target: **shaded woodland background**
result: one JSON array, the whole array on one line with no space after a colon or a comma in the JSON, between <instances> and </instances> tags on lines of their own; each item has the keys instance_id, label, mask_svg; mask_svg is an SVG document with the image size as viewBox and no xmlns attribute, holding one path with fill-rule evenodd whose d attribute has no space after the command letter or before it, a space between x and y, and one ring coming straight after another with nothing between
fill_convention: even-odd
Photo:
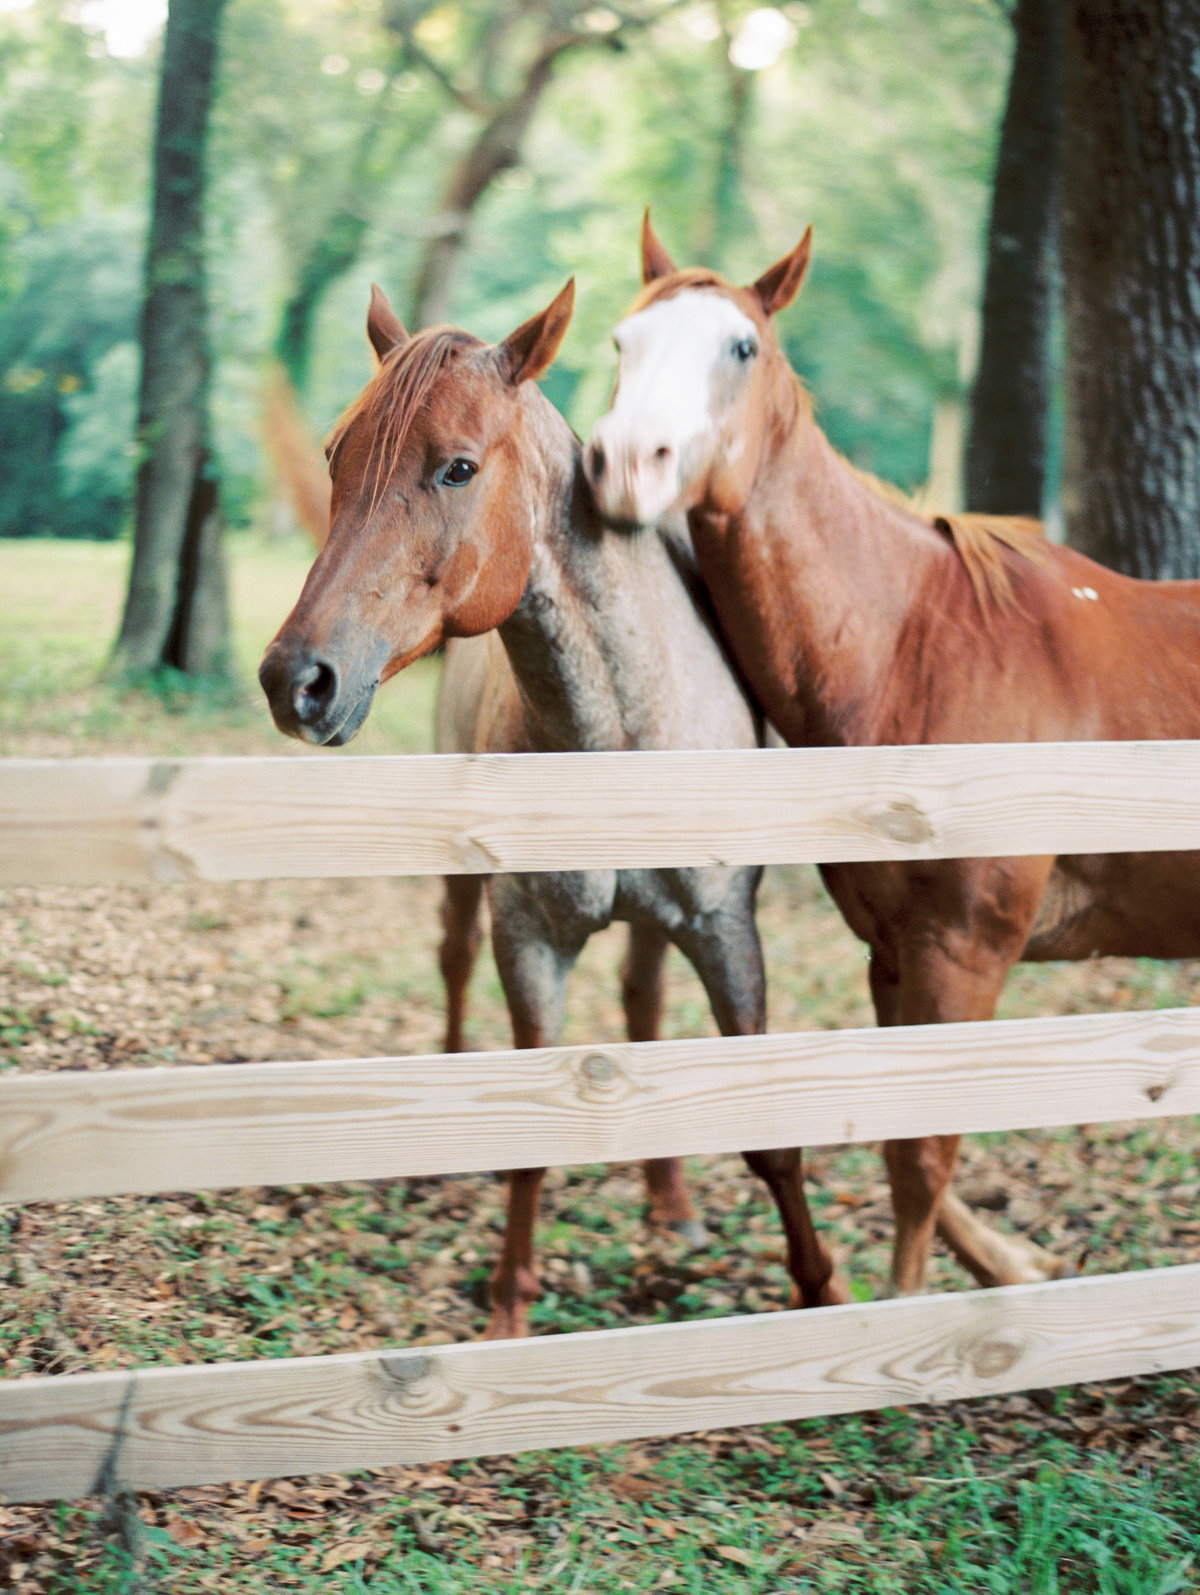
<instances>
[{"instance_id":1,"label":"shaded woodland background","mask_svg":"<svg viewBox=\"0 0 1200 1595\"><path fill-rule=\"evenodd\" d=\"M208 141L202 260L176 269L202 268L207 299L212 463L228 525L261 524L277 511L260 441L262 385L271 360L280 356L319 435L370 373L362 331L369 281L380 280L411 325L449 318L488 338L501 336L577 273L580 304L567 346L545 387L579 430L604 408L612 376L607 334L636 286L636 229L645 204L676 254L748 278L815 222L819 263L787 333L791 355L818 395L823 424L854 461L910 488L927 479L934 415L961 400L974 368L981 255L994 147L1012 48L1011 22L994 0L821 0L775 8L650 0L612 9L561 0L513 6L496 0L173 0L173 12L219 32ZM151 202L160 41L132 59L111 54L103 31L58 0L0 14L0 534L108 538L128 534L134 501L144 259ZM178 143L187 109L173 94L167 107Z\"/></svg>"},{"instance_id":2,"label":"shaded woodland background","mask_svg":"<svg viewBox=\"0 0 1200 1595\"><path fill-rule=\"evenodd\" d=\"M1142 577L1200 576L1200 93L1190 64L1200 43L1197 0L853 0L628 0L170 0L164 36L131 50L107 24L156 0L4 0L0 7L0 535L112 539L134 530L130 586L113 662L128 672L220 673L229 653L222 528L274 525L281 508L261 444L264 387L282 370L319 436L369 373L360 330L370 280L381 281L413 327L447 319L499 338L577 273L580 310L546 391L581 432L603 408L611 380L607 333L634 289L636 221L647 202L676 257L747 279L815 223L818 265L783 338L832 439L854 463L946 507L1048 516L1051 533Z\"/></svg>"}]
</instances>

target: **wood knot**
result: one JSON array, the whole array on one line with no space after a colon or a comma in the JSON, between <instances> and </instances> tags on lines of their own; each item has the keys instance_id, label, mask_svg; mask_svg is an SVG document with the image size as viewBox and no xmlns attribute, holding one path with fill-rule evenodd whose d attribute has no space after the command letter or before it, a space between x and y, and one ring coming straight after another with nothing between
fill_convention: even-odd
<instances>
[{"instance_id":1,"label":"wood knot","mask_svg":"<svg viewBox=\"0 0 1200 1595\"><path fill-rule=\"evenodd\" d=\"M578 1087L580 1096L585 1100L598 1103L610 1103L625 1093L630 1085L630 1080L619 1059L608 1053L596 1051L587 1053L578 1064Z\"/></svg>"},{"instance_id":2,"label":"wood knot","mask_svg":"<svg viewBox=\"0 0 1200 1595\"><path fill-rule=\"evenodd\" d=\"M1015 1340L1007 1338L983 1339L970 1348L969 1362L973 1375L982 1380L994 1380L1008 1373L1019 1362L1023 1349Z\"/></svg>"},{"instance_id":3,"label":"wood knot","mask_svg":"<svg viewBox=\"0 0 1200 1595\"><path fill-rule=\"evenodd\" d=\"M428 1357L404 1353L402 1354L382 1354L377 1361L378 1370L390 1384L394 1384L402 1388L407 1388L428 1377L431 1371L431 1363Z\"/></svg>"},{"instance_id":4,"label":"wood knot","mask_svg":"<svg viewBox=\"0 0 1200 1595\"><path fill-rule=\"evenodd\" d=\"M931 841L936 833L928 818L916 803L910 800L897 800L865 817L871 828L887 838L898 842L913 845Z\"/></svg>"}]
</instances>

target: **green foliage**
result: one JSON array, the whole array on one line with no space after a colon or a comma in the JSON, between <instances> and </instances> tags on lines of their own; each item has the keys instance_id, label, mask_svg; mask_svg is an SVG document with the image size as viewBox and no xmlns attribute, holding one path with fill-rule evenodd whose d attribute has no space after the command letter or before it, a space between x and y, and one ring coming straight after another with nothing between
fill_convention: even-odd
<instances>
[{"instance_id":1,"label":"green foliage","mask_svg":"<svg viewBox=\"0 0 1200 1595\"><path fill-rule=\"evenodd\" d=\"M817 247L810 285L782 328L790 357L812 386L823 423L854 462L910 487L925 477L930 420L937 396L956 391L977 296L978 244L1010 39L1002 8L965 0L835 0L785 6L797 39L773 66L740 78L746 114L737 119L727 45L751 3L724 7L724 36L705 7L666 8L654 26L631 30L625 49L575 49L562 58L515 165L492 184L476 216L454 317L486 338L501 337L578 273L577 319L545 389L582 432L605 405L612 374L605 340L637 283L637 222L645 203L681 263L706 258L739 279L758 273L814 221ZM362 0L241 0L227 10L212 148L209 238L215 429L225 505L236 524L250 521L267 485L256 434L262 358L279 341L314 339L307 395L315 430L326 425L370 374L360 331L371 277L404 306L440 189L479 121L447 91L451 79L491 98L509 92L536 20L487 0L381 9ZM0 246L1 532L114 536L129 511L134 338L156 64L113 60L69 14L46 1L0 19ZM740 174L732 193L718 174Z\"/></svg>"},{"instance_id":2,"label":"green foliage","mask_svg":"<svg viewBox=\"0 0 1200 1595\"><path fill-rule=\"evenodd\" d=\"M578 274L577 319L545 388L581 431L606 404L611 378L607 336L637 284L636 226L645 203L680 262L707 259L738 279L756 275L814 221L817 251L809 286L780 329L834 442L859 464L910 487L924 479L934 403L957 390L970 355L986 191L1011 38L1003 8L968 0L825 0L785 5L796 39L771 67L741 76L726 56L751 0L714 9L643 4L654 25L632 27L622 49L576 48L562 57L521 150L476 211L453 317L486 338L501 337ZM481 123L461 85L484 100L511 92L538 19L488 0L382 7L363 0L242 0L227 9L213 137L208 235L214 426L226 508L236 523L251 521L268 483L257 441L261 362L278 345L306 376L314 430L326 426L371 371L360 331L372 277L404 306L447 174ZM61 8L41 0L30 11L0 15L0 273L0 380L4 380L0 531L113 536L128 509L130 485L131 336L140 290L140 229L144 218L155 62L114 60ZM93 241L106 231L125 240L107 331L83 324L104 266ZM22 369L61 370L80 382L71 394L21 387ZM49 352L42 362L4 340L10 321Z\"/></svg>"},{"instance_id":3,"label":"green foliage","mask_svg":"<svg viewBox=\"0 0 1200 1595\"><path fill-rule=\"evenodd\" d=\"M0 307L0 533L11 536L115 537L122 527L132 478L132 445L137 355L133 341L136 325L137 217L123 212L72 220L26 238L12 253L24 286Z\"/></svg>"}]
</instances>

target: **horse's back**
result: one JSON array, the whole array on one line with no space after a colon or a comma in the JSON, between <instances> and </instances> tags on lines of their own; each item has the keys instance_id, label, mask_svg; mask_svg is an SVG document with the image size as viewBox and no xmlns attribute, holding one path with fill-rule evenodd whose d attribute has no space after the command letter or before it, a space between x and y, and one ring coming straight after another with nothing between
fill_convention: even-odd
<instances>
[{"instance_id":1,"label":"horse's back","mask_svg":"<svg viewBox=\"0 0 1200 1595\"><path fill-rule=\"evenodd\" d=\"M1064 734L1103 740L1200 738L1200 581L1143 581L1109 569L1068 548L1053 549L1053 606L1046 611L1057 632L1056 656L1069 675L1073 694L1089 705L1079 725Z\"/></svg>"}]
</instances>

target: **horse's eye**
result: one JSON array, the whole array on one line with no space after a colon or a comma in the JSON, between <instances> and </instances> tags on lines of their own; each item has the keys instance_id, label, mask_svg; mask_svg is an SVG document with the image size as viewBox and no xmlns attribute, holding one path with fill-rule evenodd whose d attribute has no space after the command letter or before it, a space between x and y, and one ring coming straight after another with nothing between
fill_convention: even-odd
<instances>
[{"instance_id":1,"label":"horse's eye","mask_svg":"<svg viewBox=\"0 0 1200 1595\"><path fill-rule=\"evenodd\" d=\"M740 362L746 363L753 359L758 352L756 343L750 339L741 339L734 343L732 352Z\"/></svg>"},{"instance_id":2,"label":"horse's eye","mask_svg":"<svg viewBox=\"0 0 1200 1595\"><path fill-rule=\"evenodd\" d=\"M460 457L450 462L441 473L439 479L440 484L453 487L464 485L472 480L477 473L478 467L475 463L467 459Z\"/></svg>"}]
</instances>

